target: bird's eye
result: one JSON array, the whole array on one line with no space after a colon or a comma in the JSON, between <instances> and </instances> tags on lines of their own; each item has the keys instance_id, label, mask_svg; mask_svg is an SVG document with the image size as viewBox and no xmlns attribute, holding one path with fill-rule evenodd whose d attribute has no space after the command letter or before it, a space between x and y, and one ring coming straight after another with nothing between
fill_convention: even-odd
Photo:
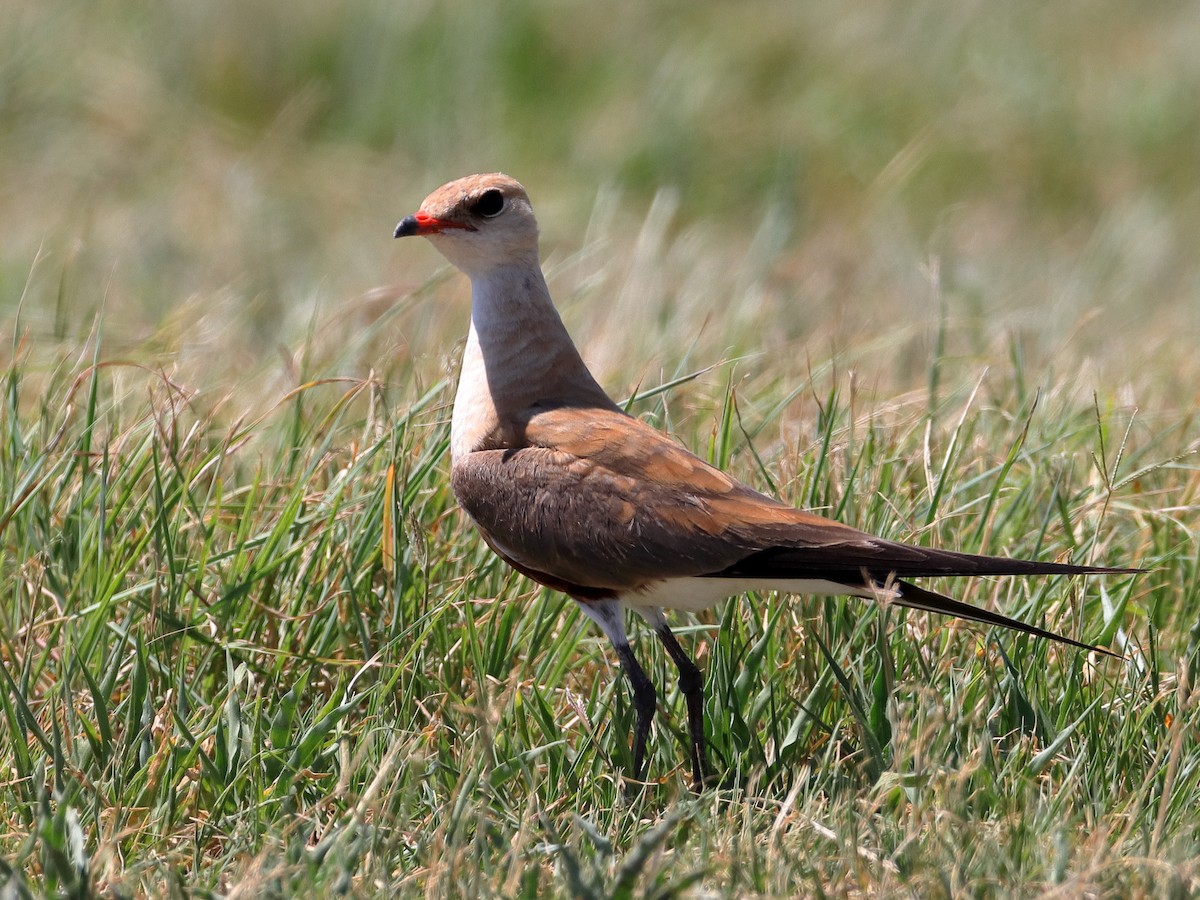
<instances>
[{"instance_id":1,"label":"bird's eye","mask_svg":"<svg viewBox=\"0 0 1200 900\"><path fill-rule=\"evenodd\" d=\"M495 217L504 210L504 199L500 190L492 189L484 192L471 207L471 212L486 218Z\"/></svg>"}]
</instances>

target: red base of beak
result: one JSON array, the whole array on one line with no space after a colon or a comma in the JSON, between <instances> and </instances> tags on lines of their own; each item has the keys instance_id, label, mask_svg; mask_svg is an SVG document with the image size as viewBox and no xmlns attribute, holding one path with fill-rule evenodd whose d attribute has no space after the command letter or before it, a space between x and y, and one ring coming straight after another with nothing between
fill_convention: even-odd
<instances>
[{"instance_id":1,"label":"red base of beak","mask_svg":"<svg viewBox=\"0 0 1200 900\"><path fill-rule=\"evenodd\" d=\"M394 238L417 235L422 236L441 233L446 230L455 229L473 230L470 225L449 220L438 219L422 212L417 213L406 217L395 227Z\"/></svg>"}]
</instances>

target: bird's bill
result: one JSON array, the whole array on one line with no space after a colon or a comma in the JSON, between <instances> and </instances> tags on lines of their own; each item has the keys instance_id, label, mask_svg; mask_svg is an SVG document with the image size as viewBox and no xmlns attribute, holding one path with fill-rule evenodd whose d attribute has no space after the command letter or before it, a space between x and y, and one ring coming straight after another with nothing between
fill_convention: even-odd
<instances>
[{"instance_id":1,"label":"bird's bill","mask_svg":"<svg viewBox=\"0 0 1200 900\"><path fill-rule=\"evenodd\" d=\"M439 219L422 212L417 213L406 217L399 222L394 232L394 237L399 238L407 236L425 236L443 233L444 231L454 229L470 229L469 225L451 220Z\"/></svg>"}]
</instances>

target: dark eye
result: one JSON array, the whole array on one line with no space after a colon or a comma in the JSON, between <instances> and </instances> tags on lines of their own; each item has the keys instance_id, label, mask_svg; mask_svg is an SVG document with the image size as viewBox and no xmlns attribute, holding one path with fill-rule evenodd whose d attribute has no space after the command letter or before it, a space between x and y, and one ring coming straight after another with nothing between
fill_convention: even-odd
<instances>
[{"instance_id":1,"label":"dark eye","mask_svg":"<svg viewBox=\"0 0 1200 900\"><path fill-rule=\"evenodd\" d=\"M480 197L471 207L472 212L483 217L490 218L496 216L504 210L504 198L499 190L492 189L483 193Z\"/></svg>"}]
</instances>

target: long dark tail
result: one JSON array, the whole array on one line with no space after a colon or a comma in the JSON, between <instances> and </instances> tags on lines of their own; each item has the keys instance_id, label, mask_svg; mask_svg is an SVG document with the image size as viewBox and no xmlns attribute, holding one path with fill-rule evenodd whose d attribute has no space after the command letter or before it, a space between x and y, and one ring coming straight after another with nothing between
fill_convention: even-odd
<instances>
[{"instance_id":1,"label":"long dark tail","mask_svg":"<svg viewBox=\"0 0 1200 900\"><path fill-rule=\"evenodd\" d=\"M710 577L815 580L844 584L849 592L858 594L888 585L899 591L894 601L910 607L1005 628L1112 656L1120 655L916 586L908 578L939 577L1136 574L1142 568L1091 566L970 554L896 543L863 535L859 539L797 547L778 546L754 552Z\"/></svg>"},{"instance_id":2,"label":"long dark tail","mask_svg":"<svg viewBox=\"0 0 1200 900\"><path fill-rule=\"evenodd\" d=\"M894 598L894 602L912 608L939 614L948 615L985 624L1003 627L1034 636L1054 641L1117 658L1123 658L1122 655L1096 645L1091 645L1039 627L1025 623L990 610L972 605L925 589L909 582L901 581L894 584L900 595Z\"/></svg>"},{"instance_id":3,"label":"long dark tail","mask_svg":"<svg viewBox=\"0 0 1200 900\"><path fill-rule=\"evenodd\" d=\"M720 571L710 573L707 577L743 577L773 579L824 579L849 584L857 583L865 573L881 583L889 576L902 579L955 576L1078 575L1132 574L1144 571L1140 568L1091 566L972 554L916 546L864 536L860 539L820 543L799 547L777 546L751 552L736 563Z\"/></svg>"}]
</instances>

